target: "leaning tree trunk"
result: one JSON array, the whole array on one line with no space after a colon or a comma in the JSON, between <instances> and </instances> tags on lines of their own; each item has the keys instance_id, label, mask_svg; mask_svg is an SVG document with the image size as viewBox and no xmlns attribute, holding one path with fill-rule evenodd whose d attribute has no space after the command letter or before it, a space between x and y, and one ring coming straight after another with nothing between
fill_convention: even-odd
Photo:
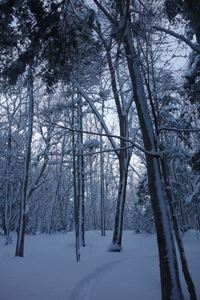
<instances>
[{"instance_id":1,"label":"leaning tree trunk","mask_svg":"<svg viewBox=\"0 0 200 300\"><path fill-rule=\"evenodd\" d=\"M24 255L24 243L26 216L26 204L27 200L28 184L29 171L31 156L31 148L33 129L33 119L34 107L33 86L33 77L31 69L30 68L27 81L28 87L28 98L29 102L28 121L28 132L26 148L24 162L24 170L22 188L22 192L20 204L20 211L19 224L17 234L17 242L15 256L23 257Z\"/></svg>"},{"instance_id":2,"label":"leaning tree trunk","mask_svg":"<svg viewBox=\"0 0 200 300\"><path fill-rule=\"evenodd\" d=\"M173 196L171 190L171 186L172 186L170 182L169 168L167 162L167 160L163 158L161 162L162 164L163 178L164 178L166 194L168 199L170 210L171 217L173 225L175 235L180 256L182 267L183 272L188 289L190 295L190 299L193 300L197 300L197 298L193 281L191 276L189 270L183 244L181 237L178 223L174 209L173 203L174 201Z\"/></svg>"},{"instance_id":3,"label":"leaning tree trunk","mask_svg":"<svg viewBox=\"0 0 200 300\"><path fill-rule=\"evenodd\" d=\"M154 216L159 254L160 266L162 300L177 300L184 299L182 292L178 270L178 266L169 214L166 202L166 197L164 192L161 172L160 167L160 161L159 156L155 155L158 153L157 144L152 123L146 99L143 83L141 77L137 55L134 47L134 43L132 35L130 22L127 20L126 28L124 33L123 44L126 56L133 92L135 102L141 129L143 137L144 147L146 151L146 157L148 180L149 189ZM123 9L118 1L119 10L123 17Z\"/></svg>"}]
</instances>

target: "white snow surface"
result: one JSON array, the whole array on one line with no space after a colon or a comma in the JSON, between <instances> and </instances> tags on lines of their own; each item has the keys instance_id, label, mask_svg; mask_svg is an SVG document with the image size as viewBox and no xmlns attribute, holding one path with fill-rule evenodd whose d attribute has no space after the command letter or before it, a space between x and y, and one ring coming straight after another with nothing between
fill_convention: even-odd
<instances>
[{"instance_id":1,"label":"white snow surface","mask_svg":"<svg viewBox=\"0 0 200 300\"><path fill-rule=\"evenodd\" d=\"M72 232L65 234L26 236L25 245L25 258L14 258L16 236L12 245L4 245L5 240L1 235L0 239L0 300L123 300L157 300L161 299L160 287L158 254L155 235L147 234L137 234L130 231L125 231L123 237L123 251L119 253L107 252L108 246L111 242L112 232L107 232L107 237L101 237L99 231L88 231L86 234L86 247L81 249L81 262L77 263L75 258L74 243L74 233ZM195 232L191 231L184 235L184 243L189 265L196 289L197 293L197 298L200 299L200 242L197 238ZM185 296L185 299L189 299L187 289L181 274L181 280Z\"/></svg>"}]
</instances>

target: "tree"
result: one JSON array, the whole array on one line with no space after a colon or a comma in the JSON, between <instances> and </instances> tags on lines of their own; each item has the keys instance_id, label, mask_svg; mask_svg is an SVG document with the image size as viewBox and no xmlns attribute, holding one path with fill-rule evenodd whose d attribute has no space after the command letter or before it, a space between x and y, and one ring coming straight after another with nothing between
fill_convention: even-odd
<instances>
[{"instance_id":1,"label":"tree","mask_svg":"<svg viewBox=\"0 0 200 300\"><path fill-rule=\"evenodd\" d=\"M0 25L1 37L1 68L2 66L1 78L6 79L7 84L15 84L19 76L25 72L27 66L34 64L35 69L39 65L36 74L41 77L48 87L55 85L58 81L69 82L72 75L76 74L78 68L80 64L87 66L89 60L91 61L100 51L99 43L92 37L91 24L91 20L83 11L78 3L69 3L69 1L62 1L58 4L57 1L47 1L46 6L42 0L24 0L20 1L6 1L0 4L1 20ZM75 9L79 10L79 15L75 13ZM83 69L79 68L80 76ZM11 22L16 19L15 25ZM87 51L84 50L87 46Z\"/></svg>"},{"instance_id":2,"label":"tree","mask_svg":"<svg viewBox=\"0 0 200 300\"><path fill-rule=\"evenodd\" d=\"M133 91L134 99L142 132L145 151L147 151L146 158L149 189L154 215L157 237L159 253L162 294L162 299L183 299L183 298L178 271L178 267L174 243L172 232L163 184L162 181L162 175L160 167L160 160L158 152L158 147L155 133L147 104L144 88L138 63L138 55L135 49L133 37L134 35L129 8L129 2L115 2L116 6L116 11L121 21L118 23L102 6L97 0L93 0L97 5L106 15L113 24L117 27L117 31L121 39L125 53L126 58L131 82Z\"/></svg>"},{"instance_id":3,"label":"tree","mask_svg":"<svg viewBox=\"0 0 200 300\"><path fill-rule=\"evenodd\" d=\"M24 158L24 169L22 187L22 193L20 203L20 208L19 223L17 233L17 242L15 256L18 256L23 257L24 255L24 239L25 231L27 207L26 208L27 203L28 187L29 173L31 157L31 147L33 131L33 123L34 105L33 84L33 76L31 68L28 73L27 82L27 96L29 104L28 105L29 109L28 110L28 127L26 141L26 146Z\"/></svg>"}]
</instances>

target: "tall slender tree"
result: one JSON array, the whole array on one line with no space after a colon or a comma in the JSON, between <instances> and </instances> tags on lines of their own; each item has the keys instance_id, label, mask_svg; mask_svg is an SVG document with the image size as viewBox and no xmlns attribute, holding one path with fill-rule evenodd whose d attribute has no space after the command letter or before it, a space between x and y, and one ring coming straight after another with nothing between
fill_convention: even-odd
<instances>
[{"instance_id":1,"label":"tall slender tree","mask_svg":"<svg viewBox=\"0 0 200 300\"><path fill-rule=\"evenodd\" d=\"M31 67L28 72L27 81L27 90L28 112L28 127L26 141L26 146L24 158L24 170L23 174L22 191L20 203L20 207L19 222L17 233L17 242L15 256L18 256L23 257L24 255L24 240L25 232L26 220L26 216L28 188L29 175L31 156L31 148L33 132L33 126L34 104L33 82L33 75Z\"/></svg>"},{"instance_id":2,"label":"tall slender tree","mask_svg":"<svg viewBox=\"0 0 200 300\"><path fill-rule=\"evenodd\" d=\"M166 199L163 185L158 146L156 137L148 107L144 88L140 72L138 54L135 48L134 33L134 26L131 21L132 19L130 13L130 1L115 1L117 16L118 14L118 19L112 17L108 11L104 9L99 1L93 0L116 28L118 38L120 38L123 45L133 91L133 95L138 115L138 117L143 138L144 147L146 151L146 159L148 179L149 189L154 215L159 253L162 295L162 299L184 299L180 282L178 270L178 265L172 231Z\"/></svg>"}]
</instances>

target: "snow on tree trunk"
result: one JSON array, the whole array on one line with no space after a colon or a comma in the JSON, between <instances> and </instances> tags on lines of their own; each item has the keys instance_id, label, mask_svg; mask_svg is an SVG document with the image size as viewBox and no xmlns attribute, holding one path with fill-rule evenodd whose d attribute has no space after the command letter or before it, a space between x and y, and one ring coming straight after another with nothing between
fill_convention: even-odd
<instances>
[{"instance_id":1,"label":"snow on tree trunk","mask_svg":"<svg viewBox=\"0 0 200 300\"><path fill-rule=\"evenodd\" d=\"M168 163L166 158L163 158L161 161L162 168L164 181L165 183L165 188L168 201L170 209L170 212L174 230L175 235L180 256L182 267L183 272L188 289L190 295L190 299L193 300L197 300L195 288L189 270L183 244L180 233L178 222L175 213L173 203L174 201L173 196L171 192L171 186Z\"/></svg>"},{"instance_id":2,"label":"snow on tree trunk","mask_svg":"<svg viewBox=\"0 0 200 300\"><path fill-rule=\"evenodd\" d=\"M160 162L159 157L146 154L147 171L148 177L148 182L155 222L156 229L160 263L161 287L163 300L177 300L184 299L181 288L178 270L178 266L171 226L163 185L160 167ZM123 43L127 61L131 81L133 90L133 93L143 138L145 150L155 153L157 152L157 145L154 133L152 122L147 104L144 88L142 81L136 52L134 46L131 30L131 25L127 19L127 24L123 39Z\"/></svg>"}]
</instances>

